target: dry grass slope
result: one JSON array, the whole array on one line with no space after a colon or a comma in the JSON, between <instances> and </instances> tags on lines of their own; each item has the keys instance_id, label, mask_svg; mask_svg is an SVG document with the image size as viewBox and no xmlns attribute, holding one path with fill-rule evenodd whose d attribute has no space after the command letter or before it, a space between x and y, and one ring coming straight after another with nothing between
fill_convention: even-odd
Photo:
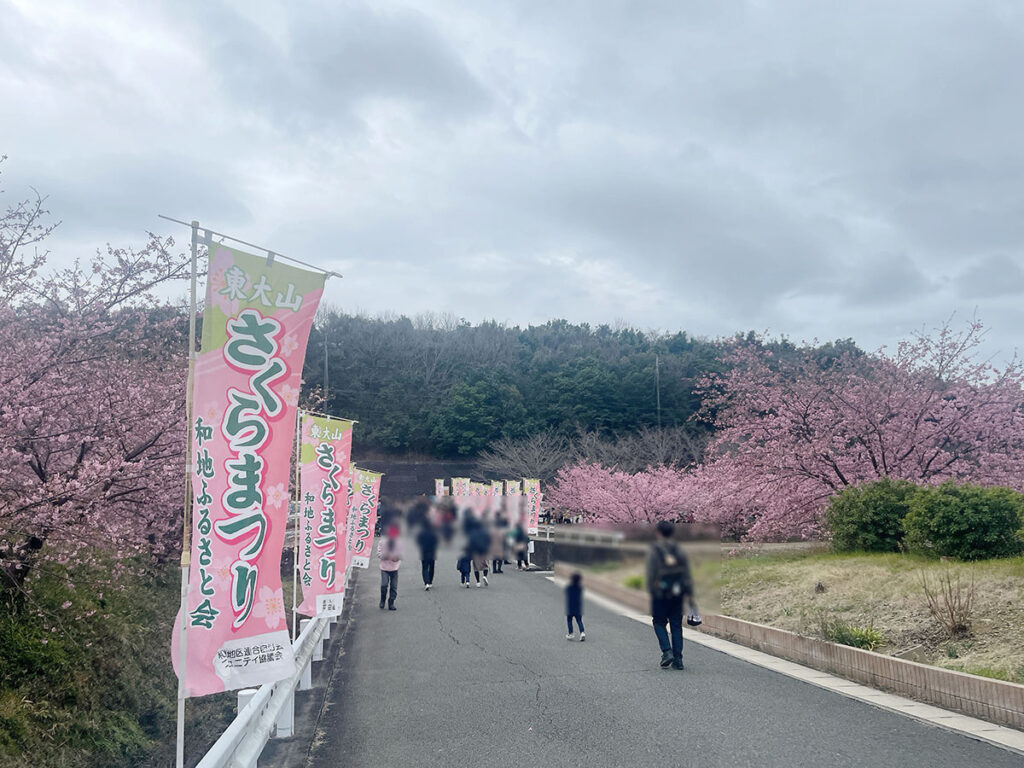
<instances>
[{"instance_id":1,"label":"dry grass slope","mask_svg":"<svg viewBox=\"0 0 1024 768\"><path fill-rule=\"evenodd\" d=\"M940 666L1024 684L1024 558L989 560L976 563L940 562L907 555L764 553L755 548L738 550L718 563L707 561L694 566L702 608L809 636L821 636L822 617L836 617L852 627L871 627L883 634L886 643L876 651ZM922 572L934 584L944 572L968 585L973 581L976 589L970 634L952 639L931 616L922 584ZM635 588L642 568L635 564L606 573Z\"/></svg>"}]
</instances>

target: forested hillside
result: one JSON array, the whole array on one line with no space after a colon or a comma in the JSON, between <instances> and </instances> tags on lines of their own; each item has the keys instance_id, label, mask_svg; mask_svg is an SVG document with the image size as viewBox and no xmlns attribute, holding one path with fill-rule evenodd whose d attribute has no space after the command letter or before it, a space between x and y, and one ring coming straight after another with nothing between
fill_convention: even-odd
<instances>
[{"instance_id":1,"label":"forested hillside","mask_svg":"<svg viewBox=\"0 0 1024 768\"><path fill-rule=\"evenodd\" d=\"M335 312L323 312L309 341L305 371L306 387L326 391L325 411L361 421L357 432L361 449L389 453L413 452L442 457L472 457L500 438L518 438L545 431L570 437L584 430L612 438L659 426L658 393L660 389L660 424L666 428L685 426L698 432L706 428L692 419L700 406L693 384L707 373L720 370L727 343L695 338L684 332L656 334L629 328L592 327L559 320L525 328L488 322L476 326L447 316L370 318ZM776 345L780 351L795 352L796 348L784 341ZM827 355L833 344L817 349ZM853 342L840 342L847 349ZM327 379L325 388L325 343Z\"/></svg>"}]
</instances>

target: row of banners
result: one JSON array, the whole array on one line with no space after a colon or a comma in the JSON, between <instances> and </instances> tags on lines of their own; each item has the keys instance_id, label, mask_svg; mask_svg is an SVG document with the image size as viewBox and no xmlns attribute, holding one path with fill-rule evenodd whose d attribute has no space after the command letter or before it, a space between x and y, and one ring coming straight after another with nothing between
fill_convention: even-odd
<instances>
[{"instance_id":1,"label":"row of banners","mask_svg":"<svg viewBox=\"0 0 1024 768\"><path fill-rule=\"evenodd\" d=\"M201 351L195 363L191 433L193 463L190 468L192 495L191 565L186 609L177 618L171 655L177 672L185 676L186 696L199 696L272 682L291 676L295 670L281 579L281 562L290 502L289 483L292 448L297 448L299 498L295 530L298 579L303 595L297 612L310 616L340 615L349 568L370 565L381 476L351 464L352 421L302 413L298 409L302 369L310 328L323 291L325 276L215 244L210 246ZM182 620L186 644L185 670L178 668Z\"/></svg>"},{"instance_id":2,"label":"row of banners","mask_svg":"<svg viewBox=\"0 0 1024 768\"><path fill-rule=\"evenodd\" d=\"M450 489L443 479L435 479L435 497L444 497L451 496L458 507L468 507L479 515L487 511L495 513L502 507L503 499L505 511L511 519L517 520L522 519L528 535L537 535L539 528L539 521L543 496L538 479L506 480L498 480L482 483L472 482L470 478L451 478Z\"/></svg>"}]
</instances>

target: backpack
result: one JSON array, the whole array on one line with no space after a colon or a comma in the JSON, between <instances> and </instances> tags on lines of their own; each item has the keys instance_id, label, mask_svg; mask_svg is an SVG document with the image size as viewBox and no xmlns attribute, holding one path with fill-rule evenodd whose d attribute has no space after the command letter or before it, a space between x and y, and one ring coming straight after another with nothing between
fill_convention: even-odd
<instances>
[{"instance_id":1,"label":"backpack","mask_svg":"<svg viewBox=\"0 0 1024 768\"><path fill-rule=\"evenodd\" d=\"M655 545L657 560L653 587L655 591L665 596L683 596L692 594L692 586L688 562L684 554L680 553L678 549L674 543Z\"/></svg>"}]
</instances>

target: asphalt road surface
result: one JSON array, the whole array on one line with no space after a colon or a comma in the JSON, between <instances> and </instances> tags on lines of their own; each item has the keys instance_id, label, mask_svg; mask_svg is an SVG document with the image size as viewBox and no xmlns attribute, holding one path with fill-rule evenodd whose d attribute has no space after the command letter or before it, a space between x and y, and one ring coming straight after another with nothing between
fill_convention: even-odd
<instances>
[{"instance_id":1,"label":"asphalt road surface","mask_svg":"<svg viewBox=\"0 0 1024 768\"><path fill-rule=\"evenodd\" d=\"M314 768L417 766L587 768L664 766L818 768L827 767L1022 768L1024 757L821 689L692 643L684 649L685 671L660 670L658 648L651 628L588 602L585 606L586 643L565 641L563 590L539 573L516 573L514 566L492 577L489 588L459 587L454 552L441 552L434 590L423 592L418 560L406 561L401 569L397 612L378 610L379 576L376 570L361 572L354 587L351 622L340 643L332 641L333 671L311 743L293 763Z\"/></svg>"}]
</instances>

